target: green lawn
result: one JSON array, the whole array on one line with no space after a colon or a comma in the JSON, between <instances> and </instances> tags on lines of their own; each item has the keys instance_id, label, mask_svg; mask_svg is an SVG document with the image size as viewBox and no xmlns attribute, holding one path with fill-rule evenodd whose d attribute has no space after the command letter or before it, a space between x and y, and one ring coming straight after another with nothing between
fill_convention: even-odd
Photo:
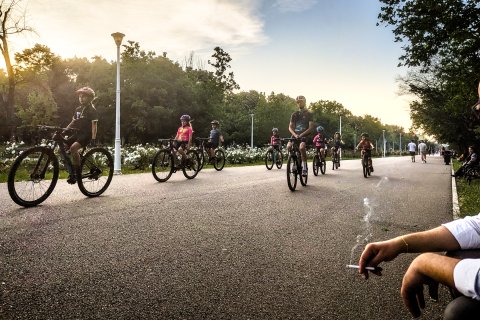
<instances>
[{"instance_id":1,"label":"green lawn","mask_svg":"<svg viewBox=\"0 0 480 320\"><path fill-rule=\"evenodd\" d=\"M480 197L478 196L480 193L480 180L473 180L469 185L467 180L460 178L456 178L456 183L460 212L459 214L461 217L475 215L480 212ZM453 167L455 171L461 166L461 162L453 159Z\"/></svg>"}]
</instances>

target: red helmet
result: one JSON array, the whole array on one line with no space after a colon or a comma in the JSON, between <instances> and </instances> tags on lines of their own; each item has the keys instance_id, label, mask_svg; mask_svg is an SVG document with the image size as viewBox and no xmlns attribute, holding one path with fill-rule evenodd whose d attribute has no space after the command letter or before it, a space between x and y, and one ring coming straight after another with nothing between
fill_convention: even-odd
<instances>
[{"instance_id":1,"label":"red helmet","mask_svg":"<svg viewBox=\"0 0 480 320\"><path fill-rule=\"evenodd\" d=\"M78 94L84 94L92 97L93 98L95 97L95 93L93 89L89 87L82 87L75 92Z\"/></svg>"}]
</instances>

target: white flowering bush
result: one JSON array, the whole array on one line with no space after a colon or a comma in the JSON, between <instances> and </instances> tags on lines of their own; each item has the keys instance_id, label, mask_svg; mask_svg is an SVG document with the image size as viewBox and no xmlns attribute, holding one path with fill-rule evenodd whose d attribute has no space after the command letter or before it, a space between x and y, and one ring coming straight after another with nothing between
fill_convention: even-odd
<instances>
[{"instance_id":1,"label":"white flowering bush","mask_svg":"<svg viewBox=\"0 0 480 320\"><path fill-rule=\"evenodd\" d=\"M13 163L15 159L21 152L25 145L24 141L18 142L10 142L8 141L4 144L0 144L0 172L3 176L3 174L7 174L10 167Z\"/></svg>"}]
</instances>

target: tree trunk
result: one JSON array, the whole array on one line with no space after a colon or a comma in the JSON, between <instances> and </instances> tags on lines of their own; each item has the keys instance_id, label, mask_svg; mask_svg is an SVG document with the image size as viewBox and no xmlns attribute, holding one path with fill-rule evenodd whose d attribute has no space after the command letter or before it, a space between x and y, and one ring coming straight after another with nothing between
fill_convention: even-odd
<instances>
[{"instance_id":1,"label":"tree trunk","mask_svg":"<svg viewBox=\"0 0 480 320\"><path fill-rule=\"evenodd\" d=\"M8 44L5 32L2 38L2 54L4 58L6 66L8 79L8 87L7 100L5 101L6 115L6 123L10 133L10 141L15 141L16 137L16 130L15 107L15 88L16 84L14 71L12 66L9 54Z\"/></svg>"}]
</instances>

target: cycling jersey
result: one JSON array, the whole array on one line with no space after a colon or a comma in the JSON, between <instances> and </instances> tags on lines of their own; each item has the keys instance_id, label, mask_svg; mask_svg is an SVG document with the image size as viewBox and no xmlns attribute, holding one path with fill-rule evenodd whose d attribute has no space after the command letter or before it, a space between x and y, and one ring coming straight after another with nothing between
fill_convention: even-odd
<instances>
[{"instance_id":1,"label":"cycling jersey","mask_svg":"<svg viewBox=\"0 0 480 320\"><path fill-rule=\"evenodd\" d=\"M83 147L87 146L91 140L92 136L92 121L97 121L98 117L96 108L90 103L89 104L80 106L76 108L72 119L74 122L71 127L78 130L73 133L67 140L67 144L71 145L75 142L79 142Z\"/></svg>"},{"instance_id":2,"label":"cycling jersey","mask_svg":"<svg viewBox=\"0 0 480 320\"><path fill-rule=\"evenodd\" d=\"M193 131L191 127L189 126L182 126L178 128L177 133L177 137L178 141L184 141L188 142L193 133Z\"/></svg>"},{"instance_id":3,"label":"cycling jersey","mask_svg":"<svg viewBox=\"0 0 480 320\"><path fill-rule=\"evenodd\" d=\"M309 123L314 120L313 119L313 114L306 110L302 110L304 111L297 111L292 114L291 117L290 121L293 125L294 130L296 134L300 134L304 132L309 128Z\"/></svg>"},{"instance_id":4,"label":"cycling jersey","mask_svg":"<svg viewBox=\"0 0 480 320\"><path fill-rule=\"evenodd\" d=\"M326 143L325 141L325 137L321 134L319 133L313 138L313 142L317 148L324 148Z\"/></svg>"},{"instance_id":5,"label":"cycling jersey","mask_svg":"<svg viewBox=\"0 0 480 320\"><path fill-rule=\"evenodd\" d=\"M359 148L363 150L371 150L371 143L368 139L364 139L359 142Z\"/></svg>"},{"instance_id":6,"label":"cycling jersey","mask_svg":"<svg viewBox=\"0 0 480 320\"><path fill-rule=\"evenodd\" d=\"M271 138L270 144L273 145L280 145L281 143L279 135L278 134L276 135L272 135Z\"/></svg>"}]
</instances>

